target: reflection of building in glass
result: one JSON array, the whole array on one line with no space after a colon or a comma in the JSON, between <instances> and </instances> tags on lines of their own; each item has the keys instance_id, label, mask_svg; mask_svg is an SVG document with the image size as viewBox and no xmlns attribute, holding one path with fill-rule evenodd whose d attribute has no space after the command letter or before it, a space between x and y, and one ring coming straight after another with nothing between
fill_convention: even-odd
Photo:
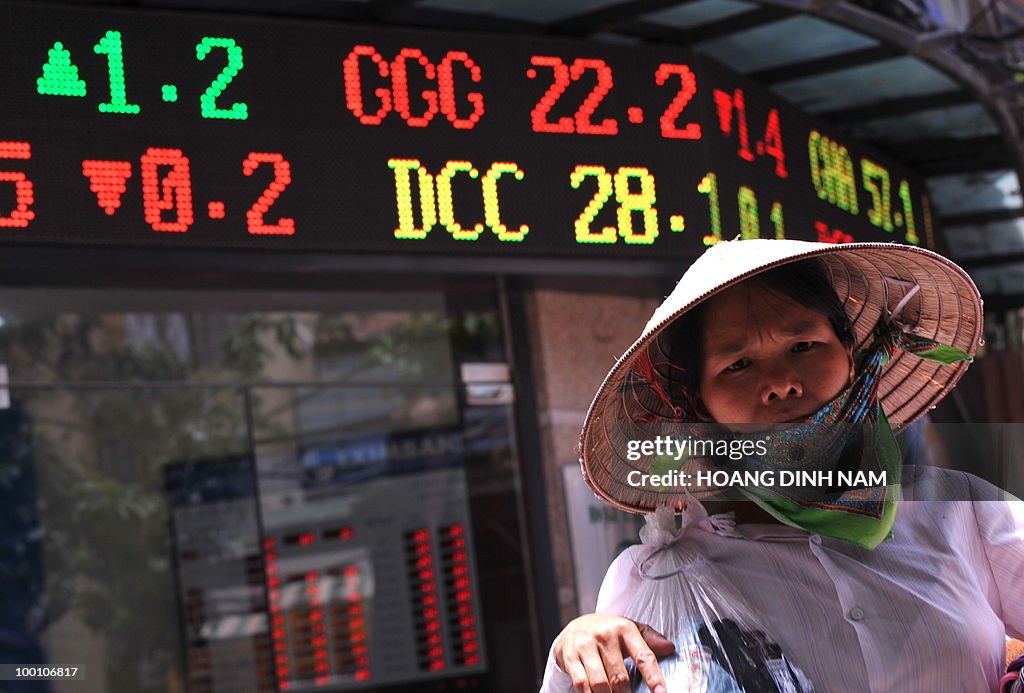
<instances>
[{"instance_id":1,"label":"reflection of building in glass","mask_svg":"<svg viewBox=\"0 0 1024 693\"><path fill-rule=\"evenodd\" d=\"M473 463L476 480L494 486L495 499L508 495L511 455L509 406L466 408L469 430L461 422L453 343L469 353L502 353L495 320L449 316L437 298L375 296L368 302L354 293L345 312L315 310L174 312L162 310L159 294L130 296L131 311L111 310L124 296L53 293L51 309L37 299L34 310L0 329L0 353L17 380L30 380L11 397L34 414L33 426L21 432L45 453L38 457L42 561L35 572L49 619L40 628L40 659L67 661L84 652L103 665L81 684L84 690L275 690L278 684L343 686L457 677L486 670L481 588L472 550L472 523L465 467ZM429 533L429 555L402 542L409 531Z\"/></svg>"}]
</instances>

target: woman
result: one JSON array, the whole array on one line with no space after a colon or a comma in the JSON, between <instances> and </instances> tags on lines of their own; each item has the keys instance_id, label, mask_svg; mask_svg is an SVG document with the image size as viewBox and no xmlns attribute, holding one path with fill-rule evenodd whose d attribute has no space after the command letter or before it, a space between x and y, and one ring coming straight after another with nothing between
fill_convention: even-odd
<instances>
[{"instance_id":1,"label":"woman","mask_svg":"<svg viewBox=\"0 0 1024 693\"><path fill-rule=\"evenodd\" d=\"M648 438L674 424L706 425L738 437L781 432L792 436L786 449L745 457L746 469L836 469L847 465L886 473L888 485L871 488L827 488L827 495L799 495L766 488L700 489L711 513L733 510L737 524L709 521L684 529L685 546L706 558L767 627L788 658L800 666L819 691L994 691L1002 671L1006 635L1024 636L1024 505L971 475L933 468L903 467L890 436L925 413L952 388L967 367L981 337L981 303L975 286L960 268L940 256L914 247L884 244L829 245L794 241L751 240L716 244L697 260L607 377L588 413L580 445L584 478L602 500L629 511L647 513L667 504L681 511L693 486L669 488L630 484L636 472L665 471L665 459L635 460L625 453L630 440ZM655 657L672 653L674 645L648 626L621 617L643 578L639 567L654 547L638 545L622 553L608 569L596 611L571 621L552 644L542 692L629 691L625 658L631 658L652 691L664 693L666 687ZM682 469L705 469L710 461L690 458Z\"/></svg>"}]
</instances>

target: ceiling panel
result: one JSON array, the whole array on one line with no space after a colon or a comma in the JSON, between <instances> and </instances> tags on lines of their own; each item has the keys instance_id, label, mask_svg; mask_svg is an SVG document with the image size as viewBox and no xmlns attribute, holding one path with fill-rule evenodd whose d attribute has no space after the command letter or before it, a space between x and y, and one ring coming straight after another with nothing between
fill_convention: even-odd
<instances>
[{"instance_id":1,"label":"ceiling panel","mask_svg":"<svg viewBox=\"0 0 1024 693\"><path fill-rule=\"evenodd\" d=\"M664 10L643 15L643 19L675 28L682 29L689 28L716 21L740 14L756 8L758 4L749 2L742 2L738 0L697 0L693 2L682 2L679 6Z\"/></svg>"},{"instance_id":2,"label":"ceiling panel","mask_svg":"<svg viewBox=\"0 0 1024 693\"><path fill-rule=\"evenodd\" d=\"M414 4L418 7L456 11L472 14L483 14L541 23L552 23L608 6L618 4L622 0L421 0Z\"/></svg>"},{"instance_id":3,"label":"ceiling panel","mask_svg":"<svg viewBox=\"0 0 1024 693\"><path fill-rule=\"evenodd\" d=\"M957 258L965 260L1019 253L1024 253L1024 218L978 225L952 227L943 229L944 236L951 250Z\"/></svg>"},{"instance_id":4,"label":"ceiling panel","mask_svg":"<svg viewBox=\"0 0 1024 693\"><path fill-rule=\"evenodd\" d=\"M1020 295L1024 292L1024 263L1014 263L996 267L973 269L970 274L983 296L989 296L997 294Z\"/></svg>"},{"instance_id":5,"label":"ceiling panel","mask_svg":"<svg viewBox=\"0 0 1024 693\"><path fill-rule=\"evenodd\" d=\"M902 116L872 120L850 124L844 131L857 138L882 143L898 143L911 142L922 139L935 139L946 137L961 139L968 139L999 134L998 127L988 114L982 105L975 103L958 106L928 110Z\"/></svg>"},{"instance_id":6,"label":"ceiling panel","mask_svg":"<svg viewBox=\"0 0 1024 693\"><path fill-rule=\"evenodd\" d=\"M927 182L934 211L940 216L950 216L988 210L1018 208L1023 205L1020 185L1016 173L1010 169L997 171L951 175L928 178Z\"/></svg>"},{"instance_id":7,"label":"ceiling panel","mask_svg":"<svg viewBox=\"0 0 1024 693\"><path fill-rule=\"evenodd\" d=\"M632 36L628 36L612 32L598 32L588 37L589 39L597 42L618 45L639 45L643 43L641 39Z\"/></svg>"},{"instance_id":8,"label":"ceiling panel","mask_svg":"<svg viewBox=\"0 0 1024 693\"><path fill-rule=\"evenodd\" d=\"M773 86L772 90L795 105L813 114L844 109L875 102L904 97L955 91L961 88L948 77L925 63L911 56L901 57L808 78L781 83Z\"/></svg>"},{"instance_id":9,"label":"ceiling panel","mask_svg":"<svg viewBox=\"0 0 1024 693\"><path fill-rule=\"evenodd\" d=\"M699 50L741 73L745 73L797 63L849 52L877 45L877 41L858 33L806 15L799 15L696 45Z\"/></svg>"}]
</instances>

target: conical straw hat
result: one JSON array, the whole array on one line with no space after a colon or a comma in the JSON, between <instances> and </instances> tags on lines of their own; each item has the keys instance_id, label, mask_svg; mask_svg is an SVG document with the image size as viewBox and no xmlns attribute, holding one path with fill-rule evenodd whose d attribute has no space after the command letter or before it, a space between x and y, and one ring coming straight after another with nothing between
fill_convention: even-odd
<instances>
[{"instance_id":1,"label":"conical straw hat","mask_svg":"<svg viewBox=\"0 0 1024 693\"><path fill-rule=\"evenodd\" d=\"M827 244L790 240L755 239L716 243L691 265L667 299L660 305L632 346L618 359L597 392L586 417L580 441L580 461L585 481L602 500L630 512L647 513L668 501L666 494L626 483L630 471L650 472L649 460L628 461L625 448L629 440L650 437L652 422L673 422L674 411L648 388L635 388L637 361L643 358L666 391L678 390L679 377L662 365L668 358L659 338L669 325L701 302L744 279L782 265L814 257L826 263L837 294L853 324L855 336L854 354L867 344L884 311L889 315L915 285L921 287L899 311L899 320L914 327L914 333L975 355L982 333L983 312L981 297L974 283L960 267L939 254L913 246L884 243ZM895 432L922 416L949 392L966 371L969 361L948 365L900 351L885 366L878 390L880 404Z\"/></svg>"}]
</instances>

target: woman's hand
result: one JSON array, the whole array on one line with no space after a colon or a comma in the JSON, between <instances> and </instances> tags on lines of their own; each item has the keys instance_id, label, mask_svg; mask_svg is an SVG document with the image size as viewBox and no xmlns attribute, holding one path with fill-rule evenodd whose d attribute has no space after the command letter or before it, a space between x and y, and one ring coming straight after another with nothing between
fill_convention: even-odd
<instances>
[{"instance_id":1,"label":"woman's hand","mask_svg":"<svg viewBox=\"0 0 1024 693\"><path fill-rule=\"evenodd\" d=\"M571 621L555 639L553 649L555 661L560 668L572 677L575 693L629 693L630 689L628 674L624 662L625 657L632 658L652 693L666 693L666 686L656 658L670 655L675 649L674 644L649 626L621 617L599 614L586 614Z\"/></svg>"}]
</instances>

